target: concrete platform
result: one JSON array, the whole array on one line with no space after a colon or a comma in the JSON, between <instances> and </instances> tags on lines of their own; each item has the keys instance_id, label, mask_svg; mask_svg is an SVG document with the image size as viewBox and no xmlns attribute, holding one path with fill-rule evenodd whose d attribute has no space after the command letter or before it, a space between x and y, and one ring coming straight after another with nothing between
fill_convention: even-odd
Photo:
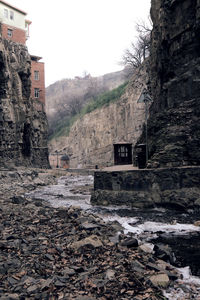
<instances>
[{"instance_id":1,"label":"concrete platform","mask_svg":"<svg viewBox=\"0 0 200 300\"><path fill-rule=\"evenodd\" d=\"M109 167L103 168L102 171L106 171L110 172L115 171L119 171L134 170L139 170L139 169L131 164L132 165L116 165Z\"/></svg>"},{"instance_id":2,"label":"concrete platform","mask_svg":"<svg viewBox=\"0 0 200 300\"><path fill-rule=\"evenodd\" d=\"M91 202L95 205L126 205L139 208L162 206L172 207L182 209L200 209L200 166L194 166L170 168L150 169L140 169L136 168L131 165L127 165L125 166L116 166L104 168L103 170L98 170L94 172L94 192L92 193Z\"/></svg>"}]
</instances>

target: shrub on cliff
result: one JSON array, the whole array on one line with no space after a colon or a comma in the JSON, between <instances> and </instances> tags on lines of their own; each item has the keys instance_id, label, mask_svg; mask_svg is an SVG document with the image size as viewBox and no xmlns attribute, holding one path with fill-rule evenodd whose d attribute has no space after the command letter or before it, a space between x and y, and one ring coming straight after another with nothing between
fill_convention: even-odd
<instances>
[{"instance_id":1,"label":"shrub on cliff","mask_svg":"<svg viewBox=\"0 0 200 300\"><path fill-rule=\"evenodd\" d=\"M129 82L125 82L125 83L119 86L119 87L107 92L106 92L99 96L95 98L94 98L84 107L83 108L81 112L81 115L84 115L102 107L118 100L123 94L128 83Z\"/></svg>"},{"instance_id":2,"label":"shrub on cliff","mask_svg":"<svg viewBox=\"0 0 200 300\"><path fill-rule=\"evenodd\" d=\"M104 93L96 97L92 98L91 99L81 110L81 112L76 114L72 116L67 115L64 117L59 121L54 129L54 133L49 136L49 140L62 136L67 136L69 133L71 127L75 122L77 119L82 117L86 114L91 112L104 106L114 102L118 100L123 94L128 83L129 82L125 82L125 83L114 89L110 91Z\"/></svg>"}]
</instances>

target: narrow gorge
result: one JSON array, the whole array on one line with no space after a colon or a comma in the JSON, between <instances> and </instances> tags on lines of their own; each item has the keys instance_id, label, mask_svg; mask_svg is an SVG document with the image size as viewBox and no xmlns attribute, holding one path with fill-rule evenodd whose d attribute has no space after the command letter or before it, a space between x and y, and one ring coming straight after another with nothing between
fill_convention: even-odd
<instances>
[{"instance_id":1,"label":"narrow gorge","mask_svg":"<svg viewBox=\"0 0 200 300\"><path fill-rule=\"evenodd\" d=\"M136 103L139 97L148 80L146 70L146 64L137 69L135 74L131 77L123 95L116 101L86 114L75 122L71 128L68 136L61 136L50 141L50 148L53 153L56 150L62 153L67 153L70 157L70 167L74 168L95 167L95 166L102 167L113 165L114 161L113 148L113 144L122 143L130 143L134 145L141 134L145 117L145 107L143 103Z\"/></svg>"}]
</instances>

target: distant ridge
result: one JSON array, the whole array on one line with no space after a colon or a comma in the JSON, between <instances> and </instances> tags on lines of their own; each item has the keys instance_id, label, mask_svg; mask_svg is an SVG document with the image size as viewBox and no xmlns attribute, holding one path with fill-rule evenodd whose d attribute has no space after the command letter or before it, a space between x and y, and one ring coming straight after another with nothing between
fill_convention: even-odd
<instances>
[{"instance_id":1,"label":"distant ridge","mask_svg":"<svg viewBox=\"0 0 200 300\"><path fill-rule=\"evenodd\" d=\"M119 71L110 73L97 77L93 77L89 74L83 77L78 76L73 79L64 79L56 82L52 84L46 88L46 111L48 118L49 122L50 130L58 120L62 119L65 116L71 112L73 116L73 109L76 110L81 106L92 98L97 96L105 92L113 89L124 83L130 77L128 71L126 70Z\"/></svg>"}]
</instances>

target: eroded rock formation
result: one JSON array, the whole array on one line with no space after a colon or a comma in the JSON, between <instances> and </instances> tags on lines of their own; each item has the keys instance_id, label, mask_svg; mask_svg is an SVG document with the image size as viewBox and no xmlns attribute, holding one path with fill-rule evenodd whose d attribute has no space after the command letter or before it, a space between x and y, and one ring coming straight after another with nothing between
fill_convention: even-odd
<instances>
[{"instance_id":1,"label":"eroded rock formation","mask_svg":"<svg viewBox=\"0 0 200 300\"><path fill-rule=\"evenodd\" d=\"M73 125L71 129L68 137L61 137L56 140L52 140L50 144L50 148L53 152L57 150L62 153L67 153L70 157L70 167L74 168L79 167L93 167L97 164L99 167L113 165L114 161L113 146L114 143L128 142L134 145L141 134L144 121L145 108L143 103L136 103L147 80L146 66L142 66L135 74L130 81L125 92L120 99L116 102L87 114Z\"/></svg>"},{"instance_id":2,"label":"eroded rock formation","mask_svg":"<svg viewBox=\"0 0 200 300\"><path fill-rule=\"evenodd\" d=\"M150 111L150 118L148 124L149 147L150 153L150 165L170 166L200 165L200 125L199 121L200 113L200 37L200 0L152 0L151 14L153 22L153 26L149 73L151 80L149 85L154 102Z\"/></svg>"},{"instance_id":3,"label":"eroded rock formation","mask_svg":"<svg viewBox=\"0 0 200 300\"><path fill-rule=\"evenodd\" d=\"M93 77L89 74L84 77L78 77L78 76L73 79L65 79L58 81L51 85L46 88L46 112L48 117L50 129L54 124L58 122L61 117L66 115L67 112L69 112L69 106L70 102L74 101L79 102L79 105L84 104L89 99L105 92L113 89L124 83L130 76L127 69L116 72L106 74L102 76L97 77Z\"/></svg>"},{"instance_id":4,"label":"eroded rock formation","mask_svg":"<svg viewBox=\"0 0 200 300\"><path fill-rule=\"evenodd\" d=\"M18 165L49 168L47 142L47 122L46 115L42 106L39 102L34 102L30 99L31 85L30 74L31 76L31 62L29 54L26 47L24 45L5 40L0 38L0 166Z\"/></svg>"}]
</instances>

